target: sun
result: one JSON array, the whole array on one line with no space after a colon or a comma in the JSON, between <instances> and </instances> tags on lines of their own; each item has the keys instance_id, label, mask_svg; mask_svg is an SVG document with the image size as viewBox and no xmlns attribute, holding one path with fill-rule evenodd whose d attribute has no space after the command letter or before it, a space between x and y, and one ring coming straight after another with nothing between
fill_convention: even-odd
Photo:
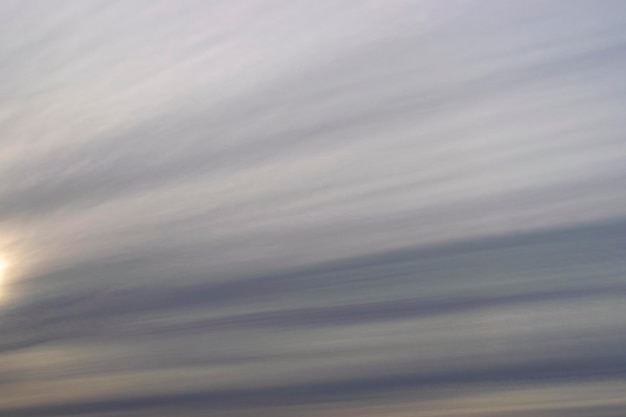
<instances>
[{"instance_id":1,"label":"sun","mask_svg":"<svg viewBox=\"0 0 626 417\"><path fill-rule=\"evenodd\" d=\"M4 259L0 258L0 284L4 280L5 274L7 267L7 263Z\"/></svg>"},{"instance_id":2,"label":"sun","mask_svg":"<svg viewBox=\"0 0 626 417\"><path fill-rule=\"evenodd\" d=\"M3 305L8 295L7 293L8 287L8 281L9 279L8 274L10 266L9 261L4 258L0 257L0 301Z\"/></svg>"}]
</instances>

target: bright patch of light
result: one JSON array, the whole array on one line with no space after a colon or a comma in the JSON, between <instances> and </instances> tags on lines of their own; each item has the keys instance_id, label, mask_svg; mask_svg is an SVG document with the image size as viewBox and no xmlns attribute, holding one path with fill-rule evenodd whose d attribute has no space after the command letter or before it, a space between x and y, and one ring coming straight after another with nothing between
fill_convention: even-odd
<instances>
[{"instance_id":1,"label":"bright patch of light","mask_svg":"<svg viewBox=\"0 0 626 417\"><path fill-rule=\"evenodd\" d=\"M4 283L6 275L7 266L8 266L7 262L4 259L0 258L0 297L2 297L3 293L3 289L2 287Z\"/></svg>"}]
</instances>

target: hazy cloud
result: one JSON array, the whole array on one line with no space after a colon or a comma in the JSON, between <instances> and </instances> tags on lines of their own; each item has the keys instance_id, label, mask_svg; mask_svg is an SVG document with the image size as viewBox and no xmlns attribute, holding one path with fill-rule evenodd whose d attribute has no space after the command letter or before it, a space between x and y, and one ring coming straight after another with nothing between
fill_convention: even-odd
<instances>
[{"instance_id":1,"label":"hazy cloud","mask_svg":"<svg viewBox=\"0 0 626 417\"><path fill-rule=\"evenodd\" d=\"M170 414L193 417L218 410L225 415L297 415L432 416L437 408L450 414L623 416L626 405L599 380L624 384L623 324L625 295L626 183L624 9L622 2L453 0L324 1L308 0L160 1L3 1L0 9L0 256L8 265L0 292L0 416ZM552 407L543 400L558 397Z\"/></svg>"}]
</instances>

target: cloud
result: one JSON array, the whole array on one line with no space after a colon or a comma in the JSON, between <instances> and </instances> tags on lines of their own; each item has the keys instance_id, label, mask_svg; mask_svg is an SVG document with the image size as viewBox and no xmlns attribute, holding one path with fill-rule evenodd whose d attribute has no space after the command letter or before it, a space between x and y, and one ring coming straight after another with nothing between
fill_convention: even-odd
<instances>
[{"instance_id":1,"label":"cloud","mask_svg":"<svg viewBox=\"0 0 626 417\"><path fill-rule=\"evenodd\" d=\"M388 395L407 405L410 397L445 385L444 403L451 387L492 387L501 384L576 380L587 384L599 377L623 381L622 330L625 217L624 73L622 3L609 1L600 6L584 2L390 0L385 2L237 0L233 1L123 2L64 0L61 4L5 2L0 7L0 160L0 254L11 260L0 307L0 385L9 395L0 399L0 415L67 415L141 412L162 407L180 416L215 407L238 416L254 405L280 413L294 406L300 414L318 415L317 403L341 416L341 401L365 407Z\"/></svg>"},{"instance_id":2,"label":"cloud","mask_svg":"<svg viewBox=\"0 0 626 417\"><path fill-rule=\"evenodd\" d=\"M580 377L608 378L623 377L626 373L626 357L619 360L614 358L586 360L566 360L546 362L528 363L522 365L479 370L428 374L408 372L404 374L279 387L245 388L152 396L132 396L124 398L5 410L0 415L13 416L68 415L81 415L89 413L144 410L180 409L188 411L207 409L235 409L244 404L249 407L269 407L310 404L322 404L340 400L344 401L358 399L373 395L386 395L411 389L416 390L419 397L419 389L443 388L450 386L481 384L540 383L547 380L554 382L559 380L572 381Z\"/></svg>"}]
</instances>

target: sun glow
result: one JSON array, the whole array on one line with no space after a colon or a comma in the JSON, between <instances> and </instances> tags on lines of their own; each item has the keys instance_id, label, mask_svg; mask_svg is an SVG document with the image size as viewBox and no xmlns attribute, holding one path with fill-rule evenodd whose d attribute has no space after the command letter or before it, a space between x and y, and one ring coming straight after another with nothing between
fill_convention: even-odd
<instances>
[{"instance_id":1,"label":"sun glow","mask_svg":"<svg viewBox=\"0 0 626 417\"><path fill-rule=\"evenodd\" d=\"M0 257L0 308L7 300L7 298L11 298L9 295L9 280L12 280L12 271L13 267L12 263L6 258ZM11 275L11 277L8 276Z\"/></svg>"},{"instance_id":2,"label":"sun glow","mask_svg":"<svg viewBox=\"0 0 626 417\"><path fill-rule=\"evenodd\" d=\"M7 266L7 263L4 259L0 258L0 284L1 286L4 282L6 273Z\"/></svg>"}]
</instances>

